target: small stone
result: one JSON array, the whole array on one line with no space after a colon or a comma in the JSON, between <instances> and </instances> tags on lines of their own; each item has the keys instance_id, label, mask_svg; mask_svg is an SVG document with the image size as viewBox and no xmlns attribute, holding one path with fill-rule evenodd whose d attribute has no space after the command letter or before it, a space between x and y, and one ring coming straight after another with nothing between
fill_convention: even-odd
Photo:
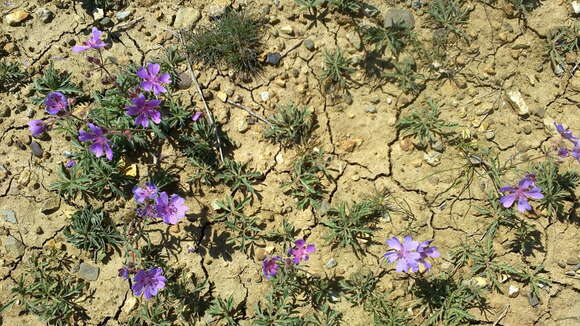
<instances>
[{"instance_id":1,"label":"small stone","mask_svg":"<svg viewBox=\"0 0 580 326\"><path fill-rule=\"evenodd\" d=\"M533 307L535 307L539 305L539 300L536 296L531 293L528 293L527 297L529 304Z\"/></svg>"},{"instance_id":2,"label":"small stone","mask_svg":"<svg viewBox=\"0 0 580 326\"><path fill-rule=\"evenodd\" d=\"M442 153L445 149L445 146L443 144L440 140L438 140L431 144L431 148L435 151Z\"/></svg>"},{"instance_id":3,"label":"small stone","mask_svg":"<svg viewBox=\"0 0 580 326\"><path fill-rule=\"evenodd\" d=\"M35 13L39 20L46 24L46 23L50 23L54 17L54 13L48 9L46 8L38 8L35 12Z\"/></svg>"},{"instance_id":4,"label":"small stone","mask_svg":"<svg viewBox=\"0 0 580 326\"><path fill-rule=\"evenodd\" d=\"M440 164L442 154L438 152L433 151L433 152L426 153L423 158L425 162L431 166L436 166Z\"/></svg>"},{"instance_id":5,"label":"small stone","mask_svg":"<svg viewBox=\"0 0 580 326\"><path fill-rule=\"evenodd\" d=\"M462 281L462 284L468 286L472 286L480 288L484 288L487 287L488 283L489 283L488 280L482 277L474 277L474 278Z\"/></svg>"},{"instance_id":6,"label":"small stone","mask_svg":"<svg viewBox=\"0 0 580 326\"><path fill-rule=\"evenodd\" d=\"M243 119L240 123L238 127L238 132L242 133L242 134L249 130L250 127L246 119Z\"/></svg>"},{"instance_id":7,"label":"small stone","mask_svg":"<svg viewBox=\"0 0 580 326\"><path fill-rule=\"evenodd\" d=\"M103 27L113 27L114 25L114 23L111 18L107 17L105 17L99 21L98 24Z\"/></svg>"},{"instance_id":8,"label":"small stone","mask_svg":"<svg viewBox=\"0 0 580 326\"><path fill-rule=\"evenodd\" d=\"M201 15L200 11L194 8L182 8L177 11L173 25L174 28L181 29L191 30L197 22L201 19Z\"/></svg>"},{"instance_id":9,"label":"small stone","mask_svg":"<svg viewBox=\"0 0 580 326\"><path fill-rule=\"evenodd\" d=\"M125 302L125 303L122 308L123 312L127 313L127 314L131 312L137 305L138 304L137 297L130 295L132 296L129 296Z\"/></svg>"},{"instance_id":10,"label":"small stone","mask_svg":"<svg viewBox=\"0 0 580 326\"><path fill-rule=\"evenodd\" d=\"M260 93L260 97L263 102L267 102L270 98L270 95L268 91L265 91Z\"/></svg>"},{"instance_id":11,"label":"small stone","mask_svg":"<svg viewBox=\"0 0 580 326\"><path fill-rule=\"evenodd\" d=\"M324 201L321 201L318 208L316 208L316 212L319 217L325 216L327 214L331 207L330 203L326 200L322 200Z\"/></svg>"},{"instance_id":12,"label":"small stone","mask_svg":"<svg viewBox=\"0 0 580 326\"><path fill-rule=\"evenodd\" d=\"M514 298L518 296L520 292L520 291L518 287L514 285L510 285L508 289L508 295L510 298Z\"/></svg>"},{"instance_id":13,"label":"small stone","mask_svg":"<svg viewBox=\"0 0 580 326\"><path fill-rule=\"evenodd\" d=\"M281 56L279 53L268 53L266 57L266 64L269 64L275 66L279 63L282 57Z\"/></svg>"},{"instance_id":14,"label":"small stone","mask_svg":"<svg viewBox=\"0 0 580 326\"><path fill-rule=\"evenodd\" d=\"M221 4L213 4L207 7L206 6L208 15L213 18L217 18L225 14L226 10L226 6Z\"/></svg>"},{"instance_id":15,"label":"small stone","mask_svg":"<svg viewBox=\"0 0 580 326\"><path fill-rule=\"evenodd\" d=\"M490 130L485 133L485 137L487 140L491 140L494 139L495 135L494 131L493 131Z\"/></svg>"},{"instance_id":16,"label":"small stone","mask_svg":"<svg viewBox=\"0 0 580 326\"><path fill-rule=\"evenodd\" d=\"M309 50L312 51L315 49L315 45L313 41L309 39L308 39L303 42L304 47Z\"/></svg>"},{"instance_id":17,"label":"small stone","mask_svg":"<svg viewBox=\"0 0 580 326\"><path fill-rule=\"evenodd\" d=\"M576 265L580 263L580 259L577 257L571 257L566 260L566 264L571 265Z\"/></svg>"},{"instance_id":18,"label":"small stone","mask_svg":"<svg viewBox=\"0 0 580 326\"><path fill-rule=\"evenodd\" d=\"M327 269L331 269L337 266L337 262L334 258L330 258L324 266Z\"/></svg>"},{"instance_id":19,"label":"small stone","mask_svg":"<svg viewBox=\"0 0 580 326\"><path fill-rule=\"evenodd\" d=\"M18 9L5 16L4 20L6 24L10 25L11 26L17 26L27 19L30 15L27 11L20 9Z\"/></svg>"},{"instance_id":20,"label":"small stone","mask_svg":"<svg viewBox=\"0 0 580 326\"><path fill-rule=\"evenodd\" d=\"M44 203L43 207L41 208L41 212L46 215L52 214L58 210L60 206L60 199L56 197L52 197L47 200Z\"/></svg>"},{"instance_id":21,"label":"small stone","mask_svg":"<svg viewBox=\"0 0 580 326\"><path fill-rule=\"evenodd\" d=\"M506 92L508 102L516 109L518 110L518 114L521 116L525 116L529 115L529 109L527 105L523 99L521 93L517 90L510 90Z\"/></svg>"},{"instance_id":22,"label":"small stone","mask_svg":"<svg viewBox=\"0 0 580 326\"><path fill-rule=\"evenodd\" d=\"M130 9L131 10L126 10L120 11L115 14L115 16L117 19L117 20L121 22L127 20L134 12L134 10Z\"/></svg>"},{"instance_id":23,"label":"small stone","mask_svg":"<svg viewBox=\"0 0 580 326\"><path fill-rule=\"evenodd\" d=\"M386 13L384 19L384 27L389 28L398 23L403 23L410 27L410 28L414 28L415 22L412 12L403 9L395 8L390 8Z\"/></svg>"},{"instance_id":24,"label":"small stone","mask_svg":"<svg viewBox=\"0 0 580 326\"><path fill-rule=\"evenodd\" d=\"M179 77L179 81L177 85L178 89L183 90L189 89L191 87L193 80L192 82L191 74L187 71L183 71L185 72L180 73L178 77Z\"/></svg>"},{"instance_id":25,"label":"small stone","mask_svg":"<svg viewBox=\"0 0 580 326\"><path fill-rule=\"evenodd\" d=\"M372 105L368 105L366 109L364 110L368 113L377 113L377 109L376 106Z\"/></svg>"},{"instance_id":26,"label":"small stone","mask_svg":"<svg viewBox=\"0 0 580 326\"><path fill-rule=\"evenodd\" d=\"M9 234L4 243L4 245L8 255L15 258L22 256L24 254L25 248L24 244L19 240L10 235Z\"/></svg>"},{"instance_id":27,"label":"small stone","mask_svg":"<svg viewBox=\"0 0 580 326\"><path fill-rule=\"evenodd\" d=\"M100 270L99 267L94 266L84 263L79 264L79 269L78 273L80 278L87 281L94 281L98 279L99 274Z\"/></svg>"},{"instance_id":28,"label":"small stone","mask_svg":"<svg viewBox=\"0 0 580 326\"><path fill-rule=\"evenodd\" d=\"M40 144L37 142L36 141L32 141L30 145L33 155L37 157L42 157L43 153L43 151Z\"/></svg>"},{"instance_id":29,"label":"small stone","mask_svg":"<svg viewBox=\"0 0 580 326\"><path fill-rule=\"evenodd\" d=\"M16 224L18 223L16 217L16 213L11 209L3 209L1 210L0 211L0 215L4 216L4 220L9 223Z\"/></svg>"},{"instance_id":30,"label":"small stone","mask_svg":"<svg viewBox=\"0 0 580 326\"><path fill-rule=\"evenodd\" d=\"M363 141L363 139L348 139L343 141L342 141L339 147L344 152L353 152L356 147L361 145Z\"/></svg>"},{"instance_id":31,"label":"small stone","mask_svg":"<svg viewBox=\"0 0 580 326\"><path fill-rule=\"evenodd\" d=\"M263 248L258 248L256 251L256 259L259 261L263 261L266 256L266 250Z\"/></svg>"},{"instance_id":32,"label":"small stone","mask_svg":"<svg viewBox=\"0 0 580 326\"><path fill-rule=\"evenodd\" d=\"M225 92L219 91L216 93L216 97L224 103L226 103L228 98L227 94Z\"/></svg>"},{"instance_id":33,"label":"small stone","mask_svg":"<svg viewBox=\"0 0 580 326\"><path fill-rule=\"evenodd\" d=\"M102 8L98 8L93 12L93 16L94 20L99 20L103 18L104 16L104 10Z\"/></svg>"},{"instance_id":34,"label":"small stone","mask_svg":"<svg viewBox=\"0 0 580 326\"><path fill-rule=\"evenodd\" d=\"M392 104L392 100L393 102L392 98L387 98L386 102L387 100L387 104Z\"/></svg>"},{"instance_id":35,"label":"small stone","mask_svg":"<svg viewBox=\"0 0 580 326\"><path fill-rule=\"evenodd\" d=\"M41 226L38 226L35 231L35 232L37 235L41 235L44 234L44 231Z\"/></svg>"},{"instance_id":36,"label":"small stone","mask_svg":"<svg viewBox=\"0 0 580 326\"><path fill-rule=\"evenodd\" d=\"M218 200L216 199L212 201L211 205L213 210L217 212L222 210L222 209L218 204Z\"/></svg>"},{"instance_id":37,"label":"small stone","mask_svg":"<svg viewBox=\"0 0 580 326\"><path fill-rule=\"evenodd\" d=\"M573 14L580 14L580 3L577 1L573 1L571 4L573 12L575 13Z\"/></svg>"},{"instance_id":38,"label":"small stone","mask_svg":"<svg viewBox=\"0 0 580 326\"><path fill-rule=\"evenodd\" d=\"M279 31L283 34L289 35L289 36L293 35L294 32L292 26L288 25L284 25L286 26L282 26Z\"/></svg>"},{"instance_id":39,"label":"small stone","mask_svg":"<svg viewBox=\"0 0 580 326\"><path fill-rule=\"evenodd\" d=\"M358 33L352 32L350 32L346 34L346 38L350 44L351 44L358 50L360 50L362 46L362 41Z\"/></svg>"}]
</instances>

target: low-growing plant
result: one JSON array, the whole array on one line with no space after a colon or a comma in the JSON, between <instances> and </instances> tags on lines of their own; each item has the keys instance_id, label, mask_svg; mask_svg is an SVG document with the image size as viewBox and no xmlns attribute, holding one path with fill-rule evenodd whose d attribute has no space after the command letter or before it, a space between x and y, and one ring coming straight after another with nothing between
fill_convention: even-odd
<instances>
[{"instance_id":1,"label":"low-growing plant","mask_svg":"<svg viewBox=\"0 0 580 326\"><path fill-rule=\"evenodd\" d=\"M216 175L216 179L223 182L230 187L233 197L239 190L246 197L249 193L253 197L255 196L259 198L259 195L253 185L262 177L261 173L248 167L248 163L242 164L236 161L230 159L226 159L221 167L220 172Z\"/></svg>"},{"instance_id":2,"label":"low-growing plant","mask_svg":"<svg viewBox=\"0 0 580 326\"><path fill-rule=\"evenodd\" d=\"M548 159L540 163L534 163L529 171L535 175L537 185L542 191L543 197L540 201L539 208L546 212L550 218L555 218L562 219L568 216L565 210L565 205L567 202L571 204L577 203L577 199L575 195L575 189L580 183L580 174L576 171L568 171L560 172L559 166L552 160Z\"/></svg>"},{"instance_id":3,"label":"low-growing plant","mask_svg":"<svg viewBox=\"0 0 580 326\"><path fill-rule=\"evenodd\" d=\"M297 144L304 144L308 141L313 130L316 124L311 111L308 107L299 107L291 103L290 105L279 107L274 115L268 119L272 123L266 127L264 135L268 139L274 142L280 143L286 146Z\"/></svg>"},{"instance_id":4,"label":"low-growing plant","mask_svg":"<svg viewBox=\"0 0 580 326\"><path fill-rule=\"evenodd\" d=\"M373 296L372 295L376 287L379 277L375 275L369 271L359 271L354 274L349 278L340 282L340 287L342 291L345 295L347 300L354 306L364 304L367 300L371 300Z\"/></svg>"},{"instance_id":5,"label":"low-growing plant","mask_svg":"<svg viewBox=\"0 0 580 326\"><path fill-rule=\"evenodd\" d=\"M232 69L244 76L253 75L259 72L262 67L258 57L262 50L262 45L261 41L263 28L261 20L254 15L247 12L228 9L225 14L215 20L211 25L197 28L188 37L187 51L193 61L217 68L225 68Z\"/></svg>"},{"instance_id":6,"label":"low-growing plant","mask_svg":"<svg viewBox=\"0 0 580 326\"><path fill-rule=\"evenodd\" d=\"M364 305L364 309L373 315L374 326L410 326L411 319L407 312L401 308L398 304L388 299L385 294L377 294L375 290L372 300L367 300Z\"/></svg>"},{"instance_id":7,"label":"low-growing plant","mask_svg":"<svg viewBox=\"0 0 580 326\"><path fill-rule=\"evenodd\" d=\"M398 57L401 52L410 44L417 44L418 42L416 36L413 32L411 27L404 22L395 21L392 25L386 28L378 25L366 26L359 27L363 40L372 46L372 51L382 54L388 49L394 57Z\"/></svg>"},{"instance_id":8,"label":"low-growing plant","mask_svg":"<svg viewBox=\"0 0 580 326\"><path fill-rule=\"evenodd\" d=\"M418 80L425 79L423 75L416 72L413 64L407 61L402 61L397 63L393 63L393 67L394 71L386 72L381 75L388 80L395 82L404 93L417 94L426 87L425 85L417 82Z\"/></svg>"},{"instance_id":9,"label":"low-growing plant","mask_svg":"<svg viewBox=\"0 0 580 326\"><path fill-rule=\"evenodd\" d=\"M553 69L557 75L561 75L565 71L567 66L571 64L577 64L577 62L568 62L567 57L570 54L577 54L580 50L580 41L577 34L580 32L580 23L576 23L573 27L562 26L550 30L546 39L546 55L550 62Z\"/></svg>"},{"instance_id":10,"label":"low-growing plant","mask_svg":"<svg viewBox=\"0 0 580 326\"><path fill-rule=\"evenodd\" d=\"M334 310L327 304L325 304L320 309L308 316L307 316L305 321L307 326L338 326L342 325L342 319L343 315L341 312Z\"/></svg>"},{"instance_id":11,"label":"low-growing plant","mask_svg":"<svg viewBox=\"0 0 580 326\"><path fill-rule=\"evenodd\" d=\"M15 63L8 62L4 60L0 60L0 93L6 92L14 87L18 86L27 76L27 74L21 70L19 64Z\"/></svg>"},{"instance_id":12,"label":"low-growing plant","mask_svg":"<svg viewBox=\"0 0 580 326\"><path fill-rule=\"evenodd\" d=\"M418 140L418 144L422 147L432 144L439 140L444 140L455 133L454 129L457 125L454 123L447 122L439 118L440 114L439 105L430 99L426 101L427 107L423 107L407 116L400 119L396 123L396 127L402 132L402 136L405 137L411 136Z\"/></svg>"},{"instance_id":13,"label":"low-growing plant","mask_svg":"<svg viewBox=\"0 0 580 326\"><path fill-rule=\"evenodd\" d=\"M322 178L331 179L328 167L329 163L322 150L316 150L308 151L300 155L294 163L290 175L291 181L282 185L283 189L297 201L297 208L304 209L310 207L317 207L325 192L322 182Z\"/></svg>"},{"instance_id":14,"label":"low-growing plant","mask_svg":"<svg viewBox=\"0 0 580 326\"><path fill-rule=\"evenodd\" d=\"M351 59L346 57L340 48L336 48L332 50L325 50L324 55L324 65L321 73L321 77L325 90L333 92L344 91L349 87L351 83L350 74L356 70L352 67L352 63Z\"/></svg>"},{"instance_id":15,"label":"low-growing plant","mask_svg":"<svg viewBox=\"0 0 580 326\"><path fill-rule=\"evenodd\" d=\"M541 2L541 0L508 0L512 5L514 8L520 15L525 17L527 14L536 8L540 6Z\"/></svg>"},{"instance_id":16,"label":"low-growing plant","mask_svg":"<svg viewBox=\"0 0 580 326\"><path fill-rule=\"evenodd\" d=\"M209 315L213 317L218 320L223 320L227 325L231 326L235 326L239 325L239 321L242 316L239 311L234 305L233 296L229 295L225 300L218 296L212 300L211 305L208 310Z\"/></svg>"},{"instance_id":17,"label":"low-growing plant","mask_svg":"<svg viewBox=\"0 0 580 326\"><path fill-rule=\"evenodd\" d=\"M447 34L452 33L458 37L468 41L469 39L461 27L462 25L466 25L469 20L470 9L464 6L465 2L464 0L433 0L427 10L431 21L434 22L437 27L445 30Z\"/></svg>"},{"instance_id":18,"label":"low-growing plant","mask_svg":"<svg viewBox=\"0 0 580 326\"><path fill-rule=\"evenodd\" d=\"M346 202L342 202L335 208L331 208L327 214L329 216L328 220L322 222L328 229L326 239L334 246L346 247L349 246L354 250L358 252L364 252L359 241L364 240L369 241L375 228L373 226L379 217L378 207L371 201L364 201L354 204L349 207Z\"/></svg>"},{"instance_id":19,"label":"low-growing plant","mask_svg":"<svg viewBox=\"0 0 580 326\"><path fill-rule=\"evenodd\" d=\"M117 230L115 225L104 211L94 208L90 206L86 206L72 215L70 224L62 231L67 240L81 250L85 250L91 252L95 261L102 260L105 256L108 249L113 248L118 249L118 247L123 241L123 237Z\"/></svg>"},{"instance_id":20,"label":"low-growing plant","mask_svg":"<svg viewBox=\"0 0 580 326\"><path fill-rule=\"evenodd\" d=\"M42 76L35 80L33 84L36 96L31 99L32 104L41 104L46 98L47 94L54 92L59 92L65 95L78 95L82 93L82 89L77 85L71 81L71 73L56 70L52 64L44 71Z\"/></svg>"},{"instance_id":21,"label":"low-growing plant","mask_svg":"<svg viewBox=\"0 0 580 326\"><path fill-rule=\"evenodd\" d=\"M265 300L256 304L255 309L255 316L252 325L261 326L277 326L298 325L302 322L298 315L298 313L291 297L287 295L275 296L270 295L266 296Z\"/></svg>"},{"instance_id":22,"label":"low-growing plant","mask_svg":"<svg viewBox=\"0 0 580 326\"><path fill-rule=\"evenodd\" d=\"M52 249L38 254L31 255L26 270L12 289L15 299L27 311L37 315L40 320L50 325L64 326L78 323L87 318L86 310L81 304L85 296L88 284L74 276L71 271L72 261L66 253L57 249Z\"/></svg>"}]
</instances>

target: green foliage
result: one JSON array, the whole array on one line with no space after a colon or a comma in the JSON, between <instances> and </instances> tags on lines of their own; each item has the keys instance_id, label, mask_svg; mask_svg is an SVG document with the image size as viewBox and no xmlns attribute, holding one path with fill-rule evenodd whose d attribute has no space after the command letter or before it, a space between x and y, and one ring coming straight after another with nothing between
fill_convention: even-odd
<instances>
[{"instance_id":1,"label":"green foliage","mask_svg":"<svg viewBox=\"0 0 580 326\"><path fill-rule=\"evenodd\" d=\"M433 144L440 139L444 139L454 134L453 128L457 127L455 123L449 123L439 118L440 112L438 104L429 99L426 101L427 107L422 107L422 108L399 120L396 124L397 128L402 131L402 136L405 137L412 136L419 141L420 147L425 147L429 144Z\"/></svg>"},{"instance_id":2,"label":"green foliage","mask_svg":"<svg viewBox=\"0 0 580 326\"><path fill-rule=\"evenodd\" d=\"M427 10L430 20L435 24L437 28L443 28L447 34L452 33L461 38L467 41L470 40L461 28L462 25L466 25L469 20L470 9L464 7L465 0L433 0Z\"/></svg>"},{"instance_id":3,"label":"green foliage","mask_svg":"<svg viewBox=\"0 0 580 326\"><path fill-rule=\"evenodd\" d=\"M295 144L304 144L308 141L315 126L315 122L311 110L307 107L298 107L293 104L292 104L278 108L276 112L269 120L272 123L266 127L264 136L273 142L281 143L285 146L289 146Z\"/></svg>"},{"instance_id":4,"label":"green foliage","mask_svg":"<svg viewBox=\"0 0 580 326\"><path fill-rule=\"evenodd\" d=\"M383 73L383 77L391 81L395 82L404 93L417 94L426 86L424 84L420 84L416 81L424 78L424 76L415 72L415 68L413 64L407 61L402 61L398 63L393 63L394 71Z\"/></svg>"},{"instance_id":5,"label":"green foliage","mask_svg":"<svg viewBox=\"0 0 580 326\"><path fill-rule=\"evenodd\" d=\"M374 275L371 271L361 271L354 274L348 279L344 280L340 282L340 286L346 297L349 302L353 305L359 305L364 303L368 300L372 299L372 295L376 287L379 277Z\"/></svg>"},{"instance_id":6,"label":"green foliage","mask_svg":"<svg viewBox=\"0 0 580 326\"><path fill-rule=\"evenodd\" d=\"M323 83L325 90L333 92L344 91L350 86L350 74L356 70L352 66L352 61L344 55L342 50L339 47L332 50L325 50L324 55L324 66L321 75L321 79Z\"/></svg>"},{"instance_id":7,"label":"green foliage","mask_svg":"<svg viewBox=\"0 0 580 326\"><path fill-rule=\"evenodd\" d=\"M40 320L50 325L64 326L75 324L87 318L86 311L79 302L84 295L84 291L88 288L87 284L74 276L70 271L72 262L65 252L53 248L52 251L31 255L28 266L25 271L12 289L15 299L27 311L37 315Z\"/></svg>"},{"instance_id":8,"label":"green foliage","mask_svg":"<svg viewBox=\"0 0 580 326\"><path fill-rule=\"evenodd\" d=\"M47 94L57 91L69 96L81 94L82 92L81 88L71 81L71 73L58 71L51 64L44 72L42 76L35 80L33 85L36 93L36 96L31 99L31 103L38 105L43 102Z\"/></svg>"},{"instance_id":9,"label":"green foliage","mask_svg":"<svg viewBox=\"0 0 580 326\"><path fill-rule=\"evenodd\" d=\"M577 64L576 60L567 60L567 55L572 54L575 58L580 51L580 39L578 36L580 32L580 23L575 23L573 27L562 26L554 28L550 30L546 39L546 55L550 60L553 69L557 72L561 70L562 72L566 71L566 67L570 64Z\"/></svg>"},{"instance_id":10,"label":"green foliage","mask_svg":"<svg viewBox=\"0 0 580 326\"><path fill-rule=\"evenodd\" d=\"M213 299L207 312L213 317L219 320L223 320L227 325L234 326L239 325L238 321L241 317L238 309L234 305L233 300L233 296L230 295L225 301L219 296Z\"/></svg>"},{"instance_id":11,"label":"green foliage","mask_svg":"<svg viewBox=\"0 0 580 326\"><path fill-rule=\"evenodd\" d=\"M122 235L116 230L116 227L105 212L99 209L95 209L91 206L87 206L77 211L71 216L71 223L64 229L63 233L67 240L81 250L89 251L93 253L94 260L102 260L104 257L108 248L115 248L122 243L123 239Z\"/></svg>"},{"instance_id":12,"label":"green foliage","mask_svg":"<svg viewBox=\"0 0 580 326\"><path fill-rule=\"evenodd\" d=\"M160 297L161 296L156 296L151 300L144 303L140 305L138 310L130 317L127 323L128 326L148 326L152 325L159 326L168 326L172 325L171 319L173 319L171 315L171 310L168 309Z\"/></svg>"},{"instance_id":13,"label":"green foliage","mask_svg":"<svg viewBox=\"0 0 580 326\"><path fill-rule=\"evenodd\" d=\"M262 301L256 304L255 309L255 316L252 322L252 325L259 326L296 326L301 325L301 320L297 317L298 313L291 299L287 294L279 296L275 296L271 295L266 296L265 301Z\"/></svg>"},{"instance_id":14,"label":"green foliage","mask_svg":"<svg viewBox=\"0 0 580 326\"><path fill-rule=\"evenodd\" d=\"M370 239L374 229L373 225L375 224L379 216L377 207L373 201L365 201L353 204L350 208L346 202L341 202L338 207L330 209L327 214L329 216L328 220L322 222L328 229L327 234L325 239L330 242L335 246L345 247L350 246L354 250L363 251L360 242L361 238L367 241Z\"/></svg>"},{"instance_id":15,"label":"green foliage","mask_svg":"<svg viewBox=\"0 0 580 326\"><path fill-rule=\"evenodd\" d=\"M360 27L360 32L364 41L372 46L372 51L383 54L388 49L396 58L405 49L407 45L412 44L416 45L418 41L410 26L403 22L394 22L390 27L386 28L378 25L370 26L364 26Z\"/></svg>"},{"instance_id":16,"label":"green foliage","mask_svg":"<svg viewBox=\"0 0 580 326\"><path fill-rule=\"evenodd\" d=\"M290 194L297 202L297 208L304 209L310 207L317 207L325 192L322 182L322 178L331 179L328 167L329 159L325 157L323 151L317 150L304 153L294 162L290 175L291 181L282 186L286 193Z\"/></svg>"},{"instance_id":17,"label":"green foliage","mask_svg":"<svg viewBox=\"0 0 580 326\"><path fill-rule=\"evenodd\" d=\"M239 191L246 197L249 193L253 196L259 197L259 195L256 191L253 186L262 176L261 173L253 169L248 168L248 163L242 164L236 161L230 159L226 159L223 164L220 171L216 177L218 180L223 182L230 187L232 196Z\"/></svg>"},{"instance_id":18,"label":"green foliage","mask_svg":"<svg viewBox=\"0 0 580 326\"><path fill-rule=\"evenodd\" d=\"M365 311L372 313L375 326L410 326L411 319L405 310L395 303L391 301L383 294L378 295L375 293L372 299L365 302L364 307Z\"/></svg>"},{"instance_id":19,"label":"green foliage","mask_svg":"<svg viewBox=\"0 0 580 326\"><path fill-rule=\"evenodd\" d=\"M263 29L262 22L256 17L246 12L239 12L232 10L226 10L226 14L214 21L212 25L198 28L189 36L187 50L191 58L196 62L217 68L227 67L245 75L253 75L261 70L261 65L258 60L258 56L262 49L262 45L261 41Z\"/></svg>"},{"instance_id":20,"label":"green foliage","mask_svg":"<svg viewBox=\"0 0 580 326\"><path fill-rule=\"evenodd\" d=\"M253 251L256 245L263 237L262 232L262 228L257 218L251 216L247 216L244 211L246 206L251 200L251 198L247 197L240 201L234 199L228 195L224 201L216 201L215 203L222 212L215 219L215 221L223 222L227 229L232 233L225 242L231 244L249 254L253 253Z\"/></svg>"},{"instance_id":21,"label":"green foliage","mask_svg":"<svg viewBox=\"0 0 580 326\"><path fill-rule=\"evenodd\" d=\"M327 304L325 304L321 308L310 315L306 319L306 326L338 326L342 325L342 313L334 310Z\"/></svg>"},{"instance_id":22,"label":"green foliage","mask_svg":"<svg viewBox=\"0 0 580 326\"><path fill-rule=\"evenodd\" d=\"M520 15L524 16L534 9L540 6L541 2L541 0L508 0L518 12Z\"/></svg>"},{"instance_id":23,"label":"green foliage","mask_svg":"<svg viewBox=\"0 0 580 326\"><path fill-rule=\"evenodd\" d=\"M6 92L20 83L27 77L26 73L20 70L20 66L16 63L6 62L4 60L0 60L0 92Z\"/></svg>"},{"instance_id":24,"label":"green foliage","mask_svg":"<svg viewBox=\"0 0 580 326\"><path fill-rule=\"evenodd\" d=\"M541 188L544 198L540 200L539 208L546 211L549 217L562 219L569 215L565 212L565 202L575 203L577 200L574 194L576 188L580 183L580 174L575 171L567 171L560 173L558 165L553 160L544 160L543 162L532 165L530 172L536 175L536 185Z\"/></svg>"}]
</instances>

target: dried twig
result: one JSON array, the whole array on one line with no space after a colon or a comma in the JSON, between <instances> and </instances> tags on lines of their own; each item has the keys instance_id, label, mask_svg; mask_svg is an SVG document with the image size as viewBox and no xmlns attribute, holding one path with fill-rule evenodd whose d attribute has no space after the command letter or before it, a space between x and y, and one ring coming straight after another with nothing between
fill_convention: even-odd
<instances>
[{"instance_id":1,"label":"dried twig","mask_svg":"<svg viewBox=\"0 0 580 326\"><path fill-rule=\"evenodd\" d=\"M198 92L202 100L208 120L213 127L214 127L214 131L217 143L219 153L222 164L224 160L221 138L219 132L211 111L210 110L199 83L193 71L191 61L188 55L186 55L186 58L188 66L188 70L192 80L196 86ZM185 47L185 44L182 33L178 33L180 42L183 47Z\"/></svg>"},{"instance_id":2,"label":"dried twig","mask_svg":"<svg viewBox=\"0 0 580 326\"><path fill-rule=\"evenodd\" d=\"M268 120L262 116L252 111L252 110L241 104L233 102L229 100L228 99L227 103L241 109L245 111L252 116L266 123L271 125L272 123Z\"/></svg>"},{"instance_id":3,"label":"dried twig","mask_svg":"<svg viewBox=\"0 0 580 326\"><path fill-rule=\"evenodd\" d=\"M507 314L508 311L510 307L509 303L508 305L506 305L503 311L498 318L492 325L493 326L497 326L500 322Z\"/></svg>"}]
</instances>

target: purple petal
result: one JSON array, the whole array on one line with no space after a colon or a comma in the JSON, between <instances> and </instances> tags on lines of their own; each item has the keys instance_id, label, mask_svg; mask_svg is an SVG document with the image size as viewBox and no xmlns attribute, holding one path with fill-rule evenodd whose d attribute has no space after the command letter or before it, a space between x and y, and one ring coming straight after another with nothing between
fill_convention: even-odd
<instances>
[{"instance_id":1,"label":"purple petal","mask_svg":"<svg viewBox=\"0 0 580 326\"><path fill-rule=\"evenodd\" d=\"M392 238L387 240L386 243L388 245L392 248L399 251L403 249L401 244L398 238L394 237Z\"/></svg>"},{"instance_id":2,"label":"purple petal","mask_svg":"<svg viewBox=\"0 0 580 326\"><path fill-rule=\"evenodd\" d=\"M105 144L104 147L106 157L108 160L112 160L113 158L113 152L111 148L108 144Z\"/></svg>"},{"instance_id":3,"label":"purple petal","mask_svg":"<svg viewBox=\"0 0 580 326\"><path fill-rule=\"evenodd\" d=\"M312 253L316 252L316 250L315 245L310 244L310 246L309 244L306 248L306 252L308 253Z\"/></svg>"},{"instance_id":4,"label":"purple petal","mask_svg":"<svg viewBox=\"0 0 580 326\"><path fill-rule=\"evenodd\" d=\"M304 247L305 243L305 240L301 239L295 241L295 246L296 248L300 248Z\"/></svg>"},{"instance_id":5,"label":"purple petal","mask_svg":"<svg viewBox=\"0 0 580 326\"><path fill-rule=\"evenodd\" d=\"M384 258L387 259L388 263L392 263L394 262L398 259L398 255L397 252L393 251L391 251L384 254Z\"/></svg>"},{"instance_id":6,"label":"purple petal","mask_svg":"<svg viewBox=\"0 0 580 326\"><path fill-rule=\"evenodd\" d=\"M142 88L146 91L151 91L153 89L154 85L152 82L148 81L144 81L140 83L141 88Z\"/></svg>"},{"instance_id":7,"label":"purple petal","mask_svg":"<svg viewBox=\"0 0 580 326\"><path fill-rule=\"evenodd\" d=\"M541 192L541 189L538 187L534 187L533 189L529 191L524 193L525 196L529 198L539 200L544 198L544 196Z\"/></svg>"},{"instance_id":8,"label":"purple petal","mask_svg":"<svg viewBox=\"0 0 580 326\"><path fill-rule=\"evenodd\" d=\"M75 53L80 53L85 51L91 48L90 46L82 45L76 45L72 47L72 52Z\"/></svg>"},{"instance_id":9,"label":"purple petal","mask_svg":"<svg viewBox=\"0 0 580 326\"><path fill-rule=\"evenodd\" d=\"M151 75L157 75L159 73L160 69L160 65L155 63L150 63L147 65L147 69Z\"/></svg>"},{"instance_id":10,"label":"purple petal","mask_svg":"<svg viewBox=\"0 0 580 326\"><path fill-rule=\"evenodd\" d=\"M528 202L526 198L522 196L522 197L519 198L517 207L518 211L523 213L524 212L532 209Z\"/></svg>"},{"instance_id":11,"label":"purple petal","mask_svg":"<svg viewBox=\"0 0 580 326\"><path fill-rule=\"evenodd\" d=\"M171 79L169 74L165 73L165 74L160 75L158 79L161 83L163 83L167 84L171 83Z\"/></svg>"},{"instance_id":12,"label":"purple petal","mask_svg":"<svg viewBox=\"0 0 580 326\"><path fill-rule=\"evenodd\" d=\"M136 73L138 77L139 77L143 79L145 79L149 78L149 75L146 69L144 68L140 68Z\"/></svg>"},{"instance_id":13,"label":"purple petal","mask_svg":"<svg viewBox=\"0 0 580 326\"><path fill-rule=\"evenodd\" d=\"M403 242L403 246L404 250L410 251L411 250L415 250L417 249L419 244L417 241L413 241L412 236L408 235L406 237L405 235Z\"/></svg>"},{"instance_id":14,"label":"purple petal","mask_svg":"<svg viewBox=\"0 0 580 326\"><path fill-rule=\"evenodd\" d=\"M89 146L89 151L93 152L94 153L96 157L100 157L104 155L104 149L102 144L97 143L93 143L93 144Z\"/></svg>"},{"instance_id":15,"label":"purple petal","mask_svg":"<svg viewBox=\"0 0 580 326\"><path fill-rule=\"evenodd\" d=\"M516 190L517 189L511 186L504 186L499 189L499 192L515 192Z\"/></svg>"},{"instance_id":16,"label":"purple petal","mask_svg":"<svg viewBox=\"0 0 580 326\"><path fill-rule=\"evenodd\" d=\"M83 130L79 130L79 135L78 137L79 141L83 142L86 141L90 141L94 139L94 135L87 132Z\"/></svg>"},{"instance_id":17,"label":"purple petal","mask_svg":"<svg viewBox=\"0 0 580 326\"><path fill-rule=\"evenodd\" d=\"M510 208L513 204L516 199L517 195L514 193L512 194L506 195L501 197L499 201L503 206L505 208Z\"/></svg>"}]
</instances>

